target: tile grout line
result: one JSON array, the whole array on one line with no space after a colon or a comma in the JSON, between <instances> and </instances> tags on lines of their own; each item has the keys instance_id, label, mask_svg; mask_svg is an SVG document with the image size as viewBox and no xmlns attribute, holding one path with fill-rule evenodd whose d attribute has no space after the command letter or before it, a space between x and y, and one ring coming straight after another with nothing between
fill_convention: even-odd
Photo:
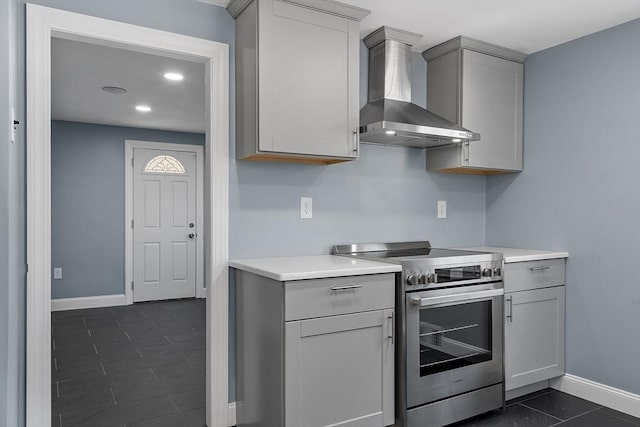
<instances>
[{"instance_id":1,"label":"tile grout line","mask_svg":"<svg viewBox=\"0 0 640 427\"><path fill-rule=\"evenodd\" d=\"M542 414L553 418L562 422L567 420L562 420L561 418L554 416L545 412L529 406L519 403L519 405L537 412Z\"/></svg>"},{"instance_id":2,"label":"tile grout line","mask_svg":"<svg viewBox=\"0 0 640 427\"><path fill-rule=\"evenodd\" d=\"M149 369L154 377L159 384L160 382L160 381L158 377L151 367Z\"/></svg>"},{"instance_id":3,"label":"tile grout line","mask_svg":"<svg viewBox=\"0 0 640 427\"><path fill-rule=\"evenodd\" d=\"M175 402L170 395L167 395L167 398L171 401L178 412L179 413L181 413L181 411Z\"/></svg>"},{"instance_id":4,"label":"tile grout line","mask_svg":"<svg viewBox=\"0 0 640 427\"><path fill-rule=\"evenodd\" d=\"M110 386L110 389L109 389L115 404L117 407L118 403L117 400L114 393L113 394L113 390Z\"/></svg>"},{"instance_id":5,"label":"tile grout line","mask_svg":"<svg viewBox=\"0 0 640 427\"><path fill-rule=\"evenodd\" d=\"M549 427L560 425L565 422L575 419L582 416L596 411L601 408L603 407L601 406L600 406L596 408L579 414L569 418L559 423L554 424L551 426Z\"/></svg>"}]
</instances>

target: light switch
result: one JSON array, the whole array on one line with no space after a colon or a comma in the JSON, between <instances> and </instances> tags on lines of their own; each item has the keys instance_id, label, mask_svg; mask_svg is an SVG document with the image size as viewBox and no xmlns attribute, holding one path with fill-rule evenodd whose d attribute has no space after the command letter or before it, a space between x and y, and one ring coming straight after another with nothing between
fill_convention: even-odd
<instances>
[{"instance_id":1,"label":"light switch","mask_svg":"<svg viewBox=\"0 0 640 427\"><path fill-rule=\"evenodd\" d=\"M53 279L56 280L62 279L62 268L54 268L53 271Z\"/></svg>"}]
</instances>

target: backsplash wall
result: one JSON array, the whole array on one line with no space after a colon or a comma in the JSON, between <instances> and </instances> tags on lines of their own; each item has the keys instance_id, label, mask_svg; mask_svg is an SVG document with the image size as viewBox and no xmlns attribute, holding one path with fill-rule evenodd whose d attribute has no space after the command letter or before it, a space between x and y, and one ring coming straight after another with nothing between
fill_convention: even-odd
<instances>
[{"instance_id":1,"label":"backsplash wall","mask_svg":"<svg viewBox=\"0 0 640 427\"><path fill-rule=\"evenodd\" d=\"M426 150L420 149L361 144L360 160L327 166L266 162L230 161L230 258L238 258L316 254L328 254L332 245L342 243L417 240L430 240L434 246L474 245L484 242L485 210L485 177L447 174L427 173L425 168ZM412 76L412 98L415 103L426 107L426 63L419 53L413 53ZM368 49L361 42L360 75L360 104L365 106L367 98ZM313 197L313 219L299 219L299 198ZM448 219L436 219L437 200L446 200L448 204ZM235 146L231 145L232 156L235 156Z\"/></svg>"}]
</instances>

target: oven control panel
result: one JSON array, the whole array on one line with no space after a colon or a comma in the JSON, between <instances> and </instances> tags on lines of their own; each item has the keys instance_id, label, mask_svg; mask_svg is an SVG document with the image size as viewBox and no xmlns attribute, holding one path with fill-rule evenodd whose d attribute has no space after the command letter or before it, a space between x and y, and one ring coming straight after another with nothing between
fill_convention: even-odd
<instances>
[{"instance_id":1,"label":"oven control panel","mask_svg":"<svg viewBox=\"0 0 640 427\"><path fill-rule=\"evenodd\" d=\"M490 282L502 281L502 261L489 261L470 265L450 265L422 267L418 264L408 266L404 269L403 275L407 291L412 290L462 285L469 285Z\"/></svg>"}]
</instances>

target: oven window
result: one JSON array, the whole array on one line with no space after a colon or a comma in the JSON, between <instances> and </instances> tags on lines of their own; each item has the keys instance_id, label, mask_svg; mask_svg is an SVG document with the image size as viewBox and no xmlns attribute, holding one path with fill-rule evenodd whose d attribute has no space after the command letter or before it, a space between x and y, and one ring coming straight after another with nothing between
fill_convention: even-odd
<instances>
[{"instance_id":1,"label":"oven window","mask_svg":"<svg viewBox=\"0 0 640 427\"><path fill-rule=\"evenodd\" d=\"M480 265L475 265L473 266L467 266L454 268L438 269L435 270L437 283L445 283L468 280L481 279L481 269Z\"/></svg>"},{"instance_id":2,"label":"oven window","mask_svg":"<svg viewBox=\"0 0 640 427\"><path fill-rule=\"evenodd\" d=\"M420 310L420 377L483 362L492 360L492 300L484 301L433 308L425 308Z\"/></svg>"}]
</instances>

